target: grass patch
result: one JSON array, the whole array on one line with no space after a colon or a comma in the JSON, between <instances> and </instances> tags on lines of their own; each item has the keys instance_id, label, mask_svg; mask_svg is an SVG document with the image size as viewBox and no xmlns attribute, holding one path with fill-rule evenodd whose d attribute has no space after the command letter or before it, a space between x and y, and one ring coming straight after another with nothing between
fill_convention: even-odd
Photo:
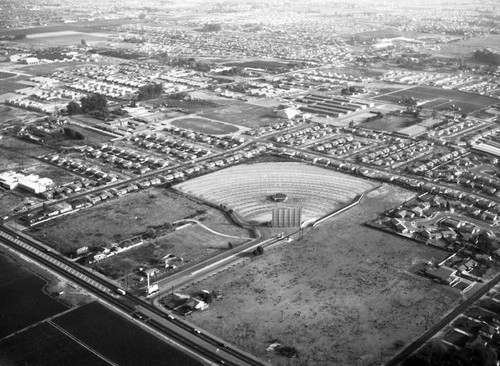
<instances>
[{"instance_id":1,"label":"grass patch","mask_svg":"<svg viewBox=\"0 0 500 366\"><path fill-rule=\"evenodd\" d=\"M198 114L201 116L229 123L250 128L261 127L277 122L277 118L273 113L271 108L262 107L245 103L238 103L230 105L210 111L204 111Z\"/></svg>"},{"instance_id":2,"label":"grass patch","mask_svg":"<svg viewBox=\"0 0 500 366\"><path fill-rule=\"evenodd\" d=\"M185 129L189 129L193 131L214 135L223 135L237 132L238 128L234 126L206 119L198 118L183 118L173 121L171 124L174 126Z\"/></svg>"},{"instance_id":3,"label":"grass patch","mask_svg":"<svg viewBox=\"0 0 500 366\"><path fill-rule=\"evenodd\" d=\"M98 205L81 212L77 215L70 215L53 220L32 231L32 235L65 253L85 245L92 247L105 246L115 242L117 237L125 239L144 233L148 227L156 227L169 223L200 213L195 218L207 217L205 224L216 231L227 232L222 220L218 221L210 216L220 217L224 215L219 211L215 210L173 191L159 188L152 188L129 194Z\"/></svg>"},{"instance_id":4,"label":"grass patch","mask_svg":"<svg viewBox=\"0 0 500 366\"><path fill-rule=\"evenodd\" d=\"M9 78L15 76L16 76L16 74L7 72L0 71L0 79L4 79Z\"/></svg>"}]
</instances>

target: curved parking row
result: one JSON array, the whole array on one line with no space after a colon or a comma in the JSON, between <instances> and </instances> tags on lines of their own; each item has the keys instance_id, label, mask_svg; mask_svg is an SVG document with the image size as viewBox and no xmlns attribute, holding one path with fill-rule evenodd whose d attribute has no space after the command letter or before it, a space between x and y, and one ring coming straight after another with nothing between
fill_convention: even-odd
<instances>
[{"instance_id":1,"label":"curved parking row","mask_svg":"<svg viewBox=\"0 0 500 366\"><path fill-rule=\"evenodd\" d=\"M371 188L373 183L358 178L345 175L334 171L300 163L261 163L263 164L239 165L181 183L175 187L186 194L195 196L218 205L223 205L235 211L245 220L263 222L271 220L273 209L283 207L302 207L302 219L317 218L330 212L340 205L352 199L357 195ZM288 197L287 201L278 203L273 201L270 196L276 193L285 193Z\"/></svg>"}]
</instances>

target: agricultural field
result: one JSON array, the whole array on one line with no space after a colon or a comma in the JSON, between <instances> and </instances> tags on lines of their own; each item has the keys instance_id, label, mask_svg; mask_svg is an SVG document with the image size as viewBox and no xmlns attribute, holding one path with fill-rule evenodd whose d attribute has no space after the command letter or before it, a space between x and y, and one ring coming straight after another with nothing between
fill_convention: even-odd
<instances>
[{"instance_id":1,"label":"agricultural field","mask_svg":"<svg viewBox=\"0 0 500 366\"><path fill-rule=\"evenodd\" d=\"M202 220L205 225L216 231L233 235L248 236L246 230L235 228L229 229L229 222L221 212L171 190L156 188L152 188L129 194L98 205L80 212L76 215L71 215L55 219L38 228L34 228L30 234L36 238L43 241L64 253L70 252L81 246L98 247L104 246L145 233L147 229L157 227L183 219L193 219Z\"/></svg>"},{"instance_id":2,"label":"agricultural field","mask_svg":"<svg viewBox=\"0 0 500 366\"><path fill-rule=\"evenodd\" d=\"M430 87L426 86L418 86L411 88L399 91L388 95L384 95L373 98L376 100L381 100L394 103L397 103L402 96L414 97L423 101L433 101L437 99L443 100L443 104L442 102L431 108L437 110L448 109L453 104L462 108L462 113L470 113L494 104L498 102L496 99L484 96L454 90Z\"/></svg>"},{"instance_id":3,"label":"agricultural field","mask_svg":"<svg viewBox=\"0 0 500 366\"><path fill-rule=\"evenodd\" d=\"M415 193L385 184L381 187L368 193L360 204L305 233L302 240L269 247L263 255L192 286L189 291L221 289L224 295L223 300L212 303L209 311L192 313L190 321L263 359L269 360L275 365L377 365L389 359L460 302L460 296L457 291L411 274L408 269L418 263L444 259L449 253L373 229L363 225L366 221L374 219L387 207L393 207L409 199ZM273 342L297 348L298 358L287 359L265 350Z\"/></svg>"},{"instance_id":4,"label":"agricultural field","mask_svg":"<svg viewBox=\"0 0 500 366\"><path fill-rule=\"evenodd\" d=\"M97 302L93 302L63 315L52 321L63 328L82 342L118 365L141 366L159 366L164 365L181 366L202 366L201 362L194 359L137 326L131 321L125 319Z\"/></svg>"},{"instance_id":5,"label":"agricultural field","mask_svg":"<svg viewBox=\"0 0 500 366\"><path fill-rule=\"evenodd\" d=\"M0 71L0 79L6 79L18 75L13 73Z\"/></svg>"},{"instance_id":6,"label":"agricultural field","mask_svg":"<svg viewBox=\"0 0 500 366\"><path fill-rule=\"evenodd\" d=\"M208 111L204 111L197 114L204 117L221 121L244 127L252 128L265 126L269 124L275 123L278 119L273 113L272 109L241 102L241 103L234 104Z\"/></svg>"},{"instance_id":7,"label":"agricultural field","mask_svg":"<svg viewBox=\"0 0 500 366\"><path fill-rule=\"evenodd\" d=\"M103 42L107 41L107 35L99 34L84 33L75 31L59 31L55 32L46 32L27 35L27 37L19 42L30 45L35 45L38 47L54 47L59 46L80 45L82 40L93 43L98 42Z\"/></svg>"},{"instance_id":8,"label":"agricultural field","mask_svg":"<svg viewBox=\"0 0 500 366\"><path fill-rule=\"evenodd\" d=\"M0 364L5 365L31 365L44 366L61 365L84 366L90 365L101 366L108 366L108 363L86 349L47 322L43 322L12 337L0 341Z\"/></svg>"},{"instance_id":9,"label":"agricultural field","mask_svg":"<svg viewBox=\"0 0 500 366\"><path fill-rule=\"evenodd\" d=\"M31 77L23 75L19 75L19 76L9 78L5 80L2 80L0 84L0 95L6 93L13 92L16 90L21 89L26 87L26 85L20 82L30 79L29 78Z\"/></svg>"},{"instance_id":10,"label":"agricultural field","mask_svg":"<svg viewBox=\"0 0 500 366\"><path fill-rule=\"evenodd\" d=\"M12 333L32 324L59 313L67 309L65 305L58 301L48 296L45 292L45 288L47 281L36 275L17 263L2 254L0 257L0 277L2 280L0 284L0 307L2 311L0 318L0 339Z\"/></svg>"},{"instance_id":11,"label":"agricultural field","mask_svg":"<svg viewBox=\"0 0 500 366\"><path fill-rule=\"evenodd\" d=\"M81 31L90 32L88 33L102 31L102 27L117 25L139 23L138 19L123 18L121 19L108 19L89 21L85 21L73 23L61 24L53 24L46 26L35 27L31 28L12 29L4 29L0 30L0 36L11 36L19 34L23 34L28 35L40 33L51 32Z\"/></svg>"},{"instance_id":12,"label":"agricultural field","mask_svg":"<svg viewBox=\"0 0 500 366\"><path fill-rule=\"evenodd\" d=\"M223 135L230 134L238 132L238 128L232 125L227 124L203 118L181 118L171 122L171 125L177 127L185 129L189 129L193 131L207 134L216 135Z\"/></svg>"}]
</instances>

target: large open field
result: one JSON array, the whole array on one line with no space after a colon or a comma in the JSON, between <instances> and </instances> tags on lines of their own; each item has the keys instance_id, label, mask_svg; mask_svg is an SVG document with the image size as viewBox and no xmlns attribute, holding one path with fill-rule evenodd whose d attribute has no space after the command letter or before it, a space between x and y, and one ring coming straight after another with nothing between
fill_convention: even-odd
<instances>
[{"instance_id":1,"label":"large open field","mask_svg":"<svg viewBox=\"0 0 500 366\"><path fill-rule=\"evenodd\" d=\"M46 281L23 268L19 264L4 256L0 255L0 332L0 339L25 327L66 310L66 306L50 297L43 292Z\"/></svg>"},{"instance_id":2,"label":"large open field","mask_svg":"<svg viewBox=\"0 0 500 366\"><path fill-rule=\"evenodd\" d=\"M181 118L170 122L173 126L185 129L189 129L193 131L203 133L215 135L222 135L234 133L240 129L232 125L210 120L203 118Z\"/></svg>"},{"instance_id":3,"label":"large open field","mask_svg":"<svg viewBox=\"0 0 500 366\"><path fill-rule=\"evenodd\" d=\"M0 82L0 94L4 94L7 93L12 92L18 89L24 88L27 86L26 85L19 82L29 79L29 77L27 76L19 75L21 76L11 77L9 78Z\"/></svg>"},{"instance_id":4,"label":"large open field","mask_svg":"<svg viewBox=\"0 0 500 366\"><path fill-rule=\"evenodd\" d=\"M81 44L81 40L85 40L87 42L101 42L107 40L107 36L102 34L83 33L76 31L57 31L55 32L48 32L38 33L27 35L26 39L19 41L22 43L39 46L51 47L58 46L79 45Z\"/></svg>"},{"instance_id":5,"label":"large open field","mask_svg":"<svg viewBox=\"0 0 500 366\"><path fill-rule=\"evenodd\" d=\"M472 38L465 40L450 43L441 45L437 55L441 56L450 57L454 57L458 58L463 57L468 61L467 59L473 60L472 56L473 52L479 49L489 48L493 50L500 51L500 35L490 34L490 35L483 37Z\"/></svg>"},{"instance_id":6,"label":"large open field","mask_svg":"<svg viewBox=\"0 0 500 366\"><path fill-rule=\"evenodd\" d=\"M210 111L205 111L198 113L201 116L241 126L252 128L265 126L265 125L276 122L277 118L273 113L271 108L267 108L240 102L239 104L233 104Z\"/></svg>"},{"instance_id":7,"label":"large open field","mask_svg":"<svg viewBox=\"0 0 500 366\"><path fill-rule=\"evenodd\" d=\"M13 77L17 75L13 73L0 71L0 79L5 79Z\"/></svg>"},{"instance_id":8,"label":"large open field","mask_svg":"<svg viewBox=\"0 0 500 366\"><path fill-rule=\"evenodd\" d=\"M366 227L363 223L378 216L384 209L401 203L415 194L396 187L385 185L367 194L359 205L306 233L302 240L287 244L283 243L267 249L263 256L197 284L192 290L211 289L222 289L225 298L212 304L208 311L192 313L191 321L203 328L277 365L321 365L325 366L364 365L379 365L382 351L382 359L387 361L402 345L410 342L458 303L460 296L453 290L410 274L407 270L416 263L446 257L448 253ZM265 350L275 340L284 345L295 347L299 352L298 359L286 359Z\"/></svg>"},{"instance_id":9,"label":"large open field","mask_svg":"<svg viewBox=\"0 0 500 366\"><path fill-rule=\"evenodd\" d=\"M164 342L98 303L94 302L57 318L54 322L83 342L118 365L141 366L149 365L154 366L187 366L202 365L199 362Z\"/></svg>"},{"instance_id":10,"label":"large open field","mask_svg":"<svg viewBox=\"0 0 500 366\"><path fill-rule=\"evenodd\" d=\"M81 212L77 215L71 215L50 221L34 231L32 235L64 252L73 250L84 245L91 246L102 246L144 233L148 227L156 227L182 219L191 218L202 220L205 225L216 231L231 235L249 236L245 230L231 225L222 212L188 198L174 191L158 188L152 188L135 193L132 193L96 206Z\"/></svg>"},{"instance_id":11,"label":"large open field","mask_svg":"<svg viewBox=\"0 0 500 366\"><path fill-rule=\"evenodd\" d=\"M430 105L430 108L437 110L447 109L453 104L462 108L462 113L469 113L481 109L498 102L496 99L480 95L447 89L438 88L427 86L418 86L386 95L379 96L373 99L396 103L403 96L414 97L423 101L433 101L437 99L443 100L442 102L435 105Z\"/></svg>"},{"instance_id":12,"label":"large open field","mask_svg":"<svg viewBox=\"0 0 500 366\"><path fill-rule=\"evenodd\" d=\"M66 62L61 62L42 64L19 66L15 67L18 71L36 76L40 76L49 74L56 71L77 68L83 65L89 65L89 62L77 61L70 61ZM95 65L94 63L90 65Z\"/></svg>"}]
</instances>

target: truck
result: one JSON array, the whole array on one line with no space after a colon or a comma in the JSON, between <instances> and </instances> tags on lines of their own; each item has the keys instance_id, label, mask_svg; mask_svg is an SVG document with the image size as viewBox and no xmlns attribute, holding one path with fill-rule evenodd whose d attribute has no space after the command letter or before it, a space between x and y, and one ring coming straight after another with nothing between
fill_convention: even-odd
<instances>
[{"instance_id":1,"label":"truck","mask_svg":"<svg viewBox=\"0 0 500 366\"><path fill-rule=\"evenodd\" d=\"M116 292L121 295L126 295L126 291L120 288L118 288L117 287Z\"/></svg>"},{"instance_id":2,"label":"truck","mask_svg":"<svg viewBox=\"0 0 500 366\"><path fill-rule=\"evenodd\" d=\"M158 293L159 291L158 283L157 285L156 283L152 285L147 287L146 292L146 297L150 297Z\"/></svg>"}]
</instances>

